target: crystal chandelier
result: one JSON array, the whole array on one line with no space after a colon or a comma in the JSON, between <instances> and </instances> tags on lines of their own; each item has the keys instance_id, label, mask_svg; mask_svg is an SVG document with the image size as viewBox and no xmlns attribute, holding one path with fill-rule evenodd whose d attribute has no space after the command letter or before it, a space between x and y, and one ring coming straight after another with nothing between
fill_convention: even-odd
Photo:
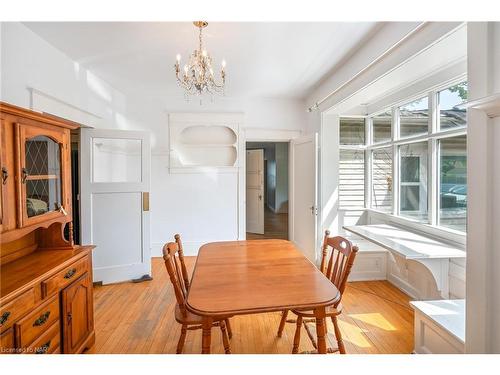
<instances>
[{"instance_id":1,"label":"crystal chandelier","mask_svg":"<svg viewBox=\"0 0 500 375\"><path fill-rule=\"evenodd\" d=\"M192 23L199 28L199 45L198 49L194 51L189 58L188 63L184 65L182 73L180 67L181 56L177 53L175 67L176 77L179 85L185 89L187 94L196 95L200 95L204 93L224 93L225 77L225 71L226 61L222 60L219 83L214 76L214 71L212 67L212 59L207 50L203 48L202 31L208 24L206 21L196 21Z\"/></svg>"}]
</instances>

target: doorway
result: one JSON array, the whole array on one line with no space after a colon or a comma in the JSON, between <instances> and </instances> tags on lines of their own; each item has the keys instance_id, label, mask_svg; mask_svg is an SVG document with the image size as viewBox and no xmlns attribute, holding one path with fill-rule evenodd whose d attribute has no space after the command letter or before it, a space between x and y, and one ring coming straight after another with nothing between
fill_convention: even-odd
<instances>
[{"instance_id":1,"label":"doorway","mask_svg":"<svg viewBox=\"0 0 500 375\"><path fill-rule=\"evenodd\" d=\"M289 239L288 229L289 157L289 142L246 142L246 149L247 165L246 170L246 217L247 229L246 238L250 240L255 239Z\"/></svg>"}]
</instances>

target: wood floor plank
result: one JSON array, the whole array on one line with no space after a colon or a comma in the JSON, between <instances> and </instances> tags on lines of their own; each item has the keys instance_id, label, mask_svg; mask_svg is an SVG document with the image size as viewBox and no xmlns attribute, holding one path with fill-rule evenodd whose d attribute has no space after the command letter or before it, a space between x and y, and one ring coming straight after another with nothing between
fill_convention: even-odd
<instances>
[{"instance_id":1,"label":"wood floor plank","mask_svg":"<svg viewBox=\"0 0 500 375\"><path fill-rule=\"evenodd\" d=\"M96 343L89 353L175 353L181 327L174 320L175 297L161 258L153 258L152 264L153 280L141 283L124 283L95 287L94 296ZM387 281L350 282L343 297L344 310L339 322L347 352L354 354L386 354L409 353L413 350L413 312L409 305L410 298ZM233 334L231 346L232 353L260 353L287 354L291 353L295 328L295 324L286 324L282 337L278 339L276 335L281 315L280 311L258 315L236 316L231 319ZM183 353L201 353L201 331L188 331ZM212 334L212 353L224 353L220 329L214 328ZM301 329L300 351L314 350L304 329ZM333 324L327 321L330 345L334 345ZM195 257L185 257L190 273L194 265Z\"/></svg>"}]
</instances>

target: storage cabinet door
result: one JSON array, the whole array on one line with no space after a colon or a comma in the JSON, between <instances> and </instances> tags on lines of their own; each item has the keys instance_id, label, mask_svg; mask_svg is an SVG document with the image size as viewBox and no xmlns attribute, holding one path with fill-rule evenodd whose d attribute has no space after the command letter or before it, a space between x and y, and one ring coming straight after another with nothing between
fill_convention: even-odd
<instances>
[{"instance_id":1,"label":"storage cabinet door","mask_svg":"<svg viewBox=\"0 0 500 375\"><path fill-rule=\"evenodd\" d=\"M92 331L93 323L92 285L89 275L90 274L86 273L62 291L63 323L63 353L76 353Z\"/></svg>"},{"instance_id":2,"label":"storage cabinet door","mask_svg":"<svg viewBox=\"0 0 500 375\"><path fill-rule=\"evenodd\" d=\"M15 171L14 156L15 152L13 132L13 127L8 117L0 119L0 233L15 229L16 225L15 186Z\"/></svg>"},{"instance_id":3,"label":"storage cabinet door","mask_svg":"<svg viewBox=\"0 0 500 375\"><path fill-rule=\"evenodd\" d=\"M63 216L71 217L69 199L70 193L70 173L68 144L69 140L69 131L62 129L51 128L46 126L35 126L17 123L16 127L20 159L19 163L20 195L21 226L36 224L43 221Z\"/></svg>"},{"instance_id":4,"label":"storage cabinet door","mask_svg":"<svg viewBox=\"0 0 500 375\"><path fill-rule=\"evenodd\" d=\"M4 192L4 179L7 177L8 173L6 166L4 166L3 161L3 155L5 147L5 144L3 136L3 130L4 124L3 119L0 119L0 167L1 179L0 184L1 182L0 189L0 233L3 232L3 228L4 206L3 202Z\"/></svg>"}]
</instances>

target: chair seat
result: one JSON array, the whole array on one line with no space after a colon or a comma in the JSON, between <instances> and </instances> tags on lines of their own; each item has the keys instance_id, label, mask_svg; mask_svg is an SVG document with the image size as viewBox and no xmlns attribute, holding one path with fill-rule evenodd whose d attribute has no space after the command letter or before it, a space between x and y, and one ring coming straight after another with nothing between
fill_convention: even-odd
<instances>
[{"instance_id":1,"label":"chair seat","mask_svg":"<svg viewBox=\"0 0 500 375\"><path fill-rule=\"evenodd\" d=\"M175 311L175 318L177 322L181 324L192 325L201 325L203 322L203 317L192 313L186 310L186 315L183 315L180 309L178 304L176 304ZM230 317L220 317L218 318L214 318L213 323L218 322L226 319Z\"/></svg>"},{"instance_id":2,"label":"chair seat","mask_svg":"<svg viewBox=\"0 0 500 375\"><path fill-rule=\"evenodd\" d=\"M336 307L332 306L330 306L326 307L326 315L327 317L340 315L342 311L343 306L340 302ZM312 310L292 310L293 313L298 316L314 318L315 316L314 311Z\"/></svg>"}]
</instances>

